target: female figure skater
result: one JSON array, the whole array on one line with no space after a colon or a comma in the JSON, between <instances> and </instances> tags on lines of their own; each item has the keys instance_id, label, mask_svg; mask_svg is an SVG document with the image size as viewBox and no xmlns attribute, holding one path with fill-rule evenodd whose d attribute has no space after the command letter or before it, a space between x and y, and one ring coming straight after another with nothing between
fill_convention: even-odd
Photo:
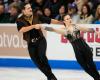
<instances>
[{"instance_id":1,"label":"female figure skater","mask_svg":"<svg viewBox=\"0 0 100 80\"><path fill-rule=\"evenodd\" d=\"M43 27L42 28L48 31L50 31L58 33L63 35L69 40L73 47L75 54L76 58L78 62L81 66L90 76L94 78L94 80L100 80L100 76L96 68L96 66L94 62L93 61L93 55L91 50L89 46L88 45L80 35L80 31L89 32L95 32L93 28L88 28L77 26L79 25L72 24L72 20L70 16L69 15L65 15L64 18L64 26L62 28L58 29L57 29L50 27L45 27L47 26Z\"/></svg>"}]
</instances>

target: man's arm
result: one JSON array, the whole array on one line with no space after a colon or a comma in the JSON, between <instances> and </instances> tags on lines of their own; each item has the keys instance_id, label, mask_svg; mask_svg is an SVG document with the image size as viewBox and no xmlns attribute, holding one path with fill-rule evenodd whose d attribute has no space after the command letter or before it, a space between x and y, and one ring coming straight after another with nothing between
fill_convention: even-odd
<instances>
[{"instance_id":1,"label":"man's arm","mask_svg":"<svg viewBox=\"0 0 100 80\"><path fill-rule=\"evenodd\" d=\"M62 24L64 23L55 19L51 19L51 23L54 24Z\"/></svg>"},{"instance_id":2,"label":"man's arm","mask_svg":"<svg viewBox=\"0 0 100 80\"><path fill-rule=\"evenodd\" d=\"M52 19L48 17L42 16L44 15L39 15L39 20L43 23L45 23L52 24L50 23L55 24L62 24L64 23L55 19Z\"/></svg>"},{"instance_id":3,"label":"man's arm","mask_svg":"<svg viewBox=\"0 0 100 80\"><path fill-rule=\"evenodd\" d=\"M32 30L33 28L38 29L40 28L40 25L38 24L34 25L28 26L27 27L23 27L18 31L21 32L26 32Z\"/></svg>"},{"instance_id":4,"label":"man's arm","mask_svg":"<svg viewBox=\"0 0 100 80\"><path fill-rule=\"evenodd\" d=\"M41 28L40 27L40 24L30 25L32 26L26 26L24 22L22 21L17 21L16 24L17 24L17 28L19 32L26 32L34 28L37 29Z\"/></svg>"}]
</instances>

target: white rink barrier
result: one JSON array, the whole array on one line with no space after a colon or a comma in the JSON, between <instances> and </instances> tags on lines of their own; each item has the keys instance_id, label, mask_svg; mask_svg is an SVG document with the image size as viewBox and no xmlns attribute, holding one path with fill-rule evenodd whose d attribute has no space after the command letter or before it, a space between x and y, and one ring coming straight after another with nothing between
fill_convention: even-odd
<instances>
[{"instance_id":1,"label":"white rink barrier","mask_svg":"<svg viewBox=\"0 0 100 80\"><path fill-rule=\"evenodd\" d=\"M26 43L23 39L22 33L19 33L17 30L16 24L0 24L0 64L1 68L2 66L9 67L7 66L12 67L35 67L34 63L33 65L32 63L29 56L27 49L27 47ZM75 55L74 57L74 52L72 47L68 40L63 36L55 33L53 32L47 32L43 33L45 34L47 41L47 56L49 60L51 67L55 68L68 69L81 69L76 60ZM94 60L96 63L98 69L100 69L100 43L97 42L100 42L100 36L95 36L95 34L93 33L85 33L81 32L81 34L87 43L91 48L93 52L93 56ZM88 24L80 24L80 26L89 27L95 28L96 31L100 30L100 25ZM61 27L61 25L56 25L50 24L49 26L57 28ZM45 23L44 25L46 25Z\"/></svg>"}]
</instances>

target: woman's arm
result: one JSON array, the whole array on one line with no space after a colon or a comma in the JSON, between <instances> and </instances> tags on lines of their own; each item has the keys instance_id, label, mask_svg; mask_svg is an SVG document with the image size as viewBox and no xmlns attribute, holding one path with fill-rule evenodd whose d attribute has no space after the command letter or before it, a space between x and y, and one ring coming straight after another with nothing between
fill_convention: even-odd
<instances>
[{"instance_id":1,"label":"woman's arm","mask_svg":"<svg viewBox=\"0 0 100 80\"><path fill-rule=\"evenodd\" d=\"M100 36L100 32L96 31L96 35Z\"/></svg>"},{"instance_id":2,"label":"woman's arm","mask_svg":"<svg viewBox=\"0 0 100 80\"><path fill-rule=\"evenodd\" d=\"M87 32L95 32L94 28L92 28L82 27L77 25L77 27L80 31Z\"/></svg>"},{"instance_id":3,"label":"woman's arm","mask_svg":"<svg viewBox=\"0 0 100 80\"><path fill-rule=\"evenodd\" d=\"M65 28L61 27L62 28L56 28L44 26L40 27L45 30L53 32L64 35L66 34Z\"/></svg>"},{"instance_id":4,"label":"woman's arm","mask_svg":"<svg viewBox=\"0 0 100 80\"><path fill-rule=\"evenodd\" d=\"M100 38L100 32L96 31L96 36L99 36ZM100 43L100 41L97 41L97 43Z\"/></svg>"}]
</instances>

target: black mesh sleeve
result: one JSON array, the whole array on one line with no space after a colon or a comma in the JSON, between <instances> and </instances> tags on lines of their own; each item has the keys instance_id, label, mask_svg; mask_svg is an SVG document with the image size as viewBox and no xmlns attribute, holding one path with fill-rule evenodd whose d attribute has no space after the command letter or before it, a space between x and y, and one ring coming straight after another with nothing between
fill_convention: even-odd
<instances>
[{"instance_id":1,"label":"black mesh sleeve","mask_svg":"<svg viewBox=\"0 0 100 80\"><path fill-rule=\"evenodd\" d=\"M20 21L16 21L18 31L23 27L25 26L24 22Z\"/></svg>"},{"instance_id":2,"label":"black mesh sleeve","mask_svg":"<svg viewBox=\"0 0 100 80\"><path fill-rule=\"evenodd\" d=\"M45 23L50 24L51 22L51 18L46 17L42 15L39 15L39 20L43 23Z\"/></svg>"}]
</instances>

